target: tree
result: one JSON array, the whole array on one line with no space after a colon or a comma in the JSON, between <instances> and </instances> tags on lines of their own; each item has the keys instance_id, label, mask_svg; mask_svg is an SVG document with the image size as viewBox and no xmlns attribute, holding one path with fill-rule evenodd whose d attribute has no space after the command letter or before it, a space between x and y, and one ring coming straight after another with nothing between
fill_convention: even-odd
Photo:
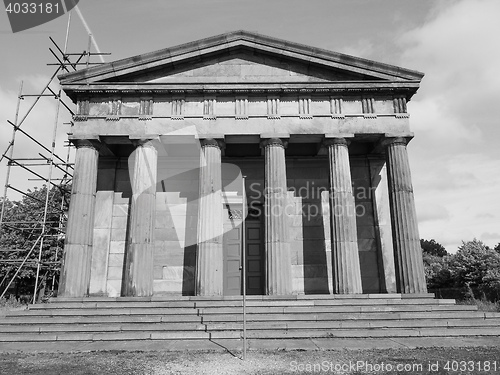
<instances>
[{"instance_id":1,"label":"tree","mask_svg":"<svg viewBox=\"0 0 500 375\"><path fill-rule=\"evenodd\" d=\"M476 239L462 243L456 254L452 255L449 260L449 269L457 287L469 286L476 289L491 298L499 292L500 284L500 253L494 250L489 248L481 241Z\"/></svg>"},{"instance_id":2,"label":"tree","mask_svg":"<svg viewBox=\"0 0 500 375\"><path fill-rule=\"evenodd\" d=\"M425 253L436 256L441 257L448 255L448 253L444 247L433 239L429 240L420 239L420 244L424 254Z\"/></svg>"},{"instance_id":3,"label":"tree","mask_svg":"<svg viewBox=\"0 0 500 375\"><path fill-rule=\"evenodd\" d=\"M494 250L498 252L499 254L500 252L500 243L498 243L494 248Z\"/></svg>"},{"instance_id":4,"label":"tree","mask_svg":"<svg viewBox=\"0 0 500 375\"><path fill-rule=\"evenodd\" d=\"M22 294L27 293L32 293L36 274L36 264L38 260L40 243L39 238L41 234L47 187L43 185L41 189L28 190L28 196L23 196L20 201L12 201L8 200L5 202L4 219L0 234L0 281L5 280L0 287L1 293L18 268L20 258L24 259L32 248L34 248L28 259L28 263L21 269L16 278L17 292ZM55 262L61 258L64 239L59 227L59 223L61 216L61 202L62 194L59 188L54 187L49 192L49 203L45 231L43 239L41 276L58 276L58 266ZM67 202L64 202L63 211L67 209Z\"/></svg>"},{"instance_id":5,"label":"tree","mask_svg":"<svg viewBox=\"0 0 500 375\"><path fill-rule=\"evenodd\" d=\"M454 285L454 281L451 275L450 271L448 267L449 256L442 257L434 255L424 252L423 255L424 267L427 285L428 288L431 289L450 288Z\"/></svg>"},{"instance_id":6,"label":"tree","mask_svg":"<svg viewBox=\"0 0 500 375\"><path fill-rule=\"evenodd\" d=\"M448 260L447 256L449 255L444 247L434 239L428 240L421 239L420 242L423 254L424 266L427 285L429 289L448 288L453 286L453 280L448 268Z\"/></svg>"}]
</instances>

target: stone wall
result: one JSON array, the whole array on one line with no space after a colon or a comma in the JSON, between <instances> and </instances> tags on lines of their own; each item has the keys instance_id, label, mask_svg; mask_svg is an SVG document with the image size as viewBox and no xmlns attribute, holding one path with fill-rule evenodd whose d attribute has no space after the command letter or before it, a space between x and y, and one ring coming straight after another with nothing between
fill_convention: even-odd
<instances>
[{"instance_id":1,"label":"stone wall","mask_svg":"<svg viewBox=\"0 0 500 375\"><path fill-rule=\"evenodd\" d=\"M379 293L381 290L380 277L382 268L380 264L381 260L379 247L376 235L376 227L373 200L373 190L371 187L371 181L368 160L364 159L353 159L351 162L351 173L353 185L353 192L355 197L357 230L359 254L363 289L363 293Z\"/></svg>"},{"instance_id":2,"label":"stone wall","mask_svg":"<svg viewBox=\"0 0 500 375\"><path fill-rule=\"evenodd\" d=\"M158 181L156 197L155 245L154 254L154 294L159 294L194 295L199 178L198 159L160 157L158 165ZM328 186L328 162L326 158L287 158L287 171L289 232L292 269L293 292L297 294L311 294L332 293L332 260L330 236L330 214ZM100 164L96 202L96 212L90 293L94 295L120 296L122 288L122 280L127 242L129 208L131 194L127 163L123 160L103 160ZM364 294L391 291L394 281L394 270L391 266L390 221L386 215L376 215L380 211L388 211L384 193L377 189L384 172L382 163L354 157L351 161L351 169L357 212L357 227L363 289ZM227 159L238 166L247 177L247 196L249 205L260 212L263 226L264 180L264 168L262 159ZM241 197L241 187L223 172L223 187Z\"/></svg>"},{"instance_id":3,"label":"stone wall","mask_svg":"<svg viewBox=\"0 0 500 375\"><path fill-rule=\"evenodd\" d=\"M154 265L154 294L167 294L190 295L194 294L194 284L196 256L196 240L197 206L194 207L195 202L175 192L157 192L156 200L157 204L155 234Z\"/></svg>"},{"instance_id":4,"label":"stone wall","mask_svg":"<svg viewBox=\"0 0 500 375\"><path fill-rule=\"evenodd\" d=\"M156 215L154 261L154 294L165 294L190 295L194 294L194 284L196 257L197 218L198 210L199 168L199 158L160 157L158 164L158 183L156 197Z\"/></svg>"},{"instance_id":5,"label":"stone wall","mask_svg":"<svg viewBox=\"0 0 500 375\"><path fill-rule=\"evenodd\" d=\"M124 198L122 193L115 193L114 197L112 215L112 221L111 236L108 266L107 287L108 296L113 297L121 295L122 287L123 273L125 262L125 256L127 232L129 211L130 198Z\"/></svg>"},{"instance_id":6,"label":"stone wall","mask_svg":"<svg viewBox=\"0 0 500 375\"><path fill-rule=\"evenodd\" d=\"M329 242L329 230L325 215L325 207L323 203L324 193L328 191L328 161L324 159L303 160L299 159L287 159L287 184L290 191L288 203L290 210L289 218L291 248L293 287L294 293L305 294L330 293L331 289L331 246Z\"/></svg>"},{"instance_id":7,"label":"stone wall","mask_svg":"<svg viewBox=\"0 0 500 375\"><path fill-rule=\"evenodd\" d=\"M89 289L89 295L107 295L111 297L121 296L127 232L131 188L128 173L128 166L127 159L105 158L100 158L99 162L94 227L94 234L92 255L91 278Z\"/></svg>"}]
</instances>

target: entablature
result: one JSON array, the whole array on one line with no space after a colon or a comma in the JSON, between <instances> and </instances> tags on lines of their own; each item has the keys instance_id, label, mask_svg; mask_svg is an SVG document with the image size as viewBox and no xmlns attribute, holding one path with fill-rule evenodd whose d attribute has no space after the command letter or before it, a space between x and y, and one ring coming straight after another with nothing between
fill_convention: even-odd
<instances>
[{"instance_id":1,"label":"entablature","mask_svg":"<svg viewBox=\"0 0 500 375\"><path fill-rule=\"evenodd\" d=\"M170 85L140 83L121 84L98 83L86 85L62 85L65 92L75 102L82 96L93 96L100 95L104 96L121 95L167 95L182 94L189 95L212 94L248 94L271 93L281 94L300 93L323 94L327 93L348 95L363 92L374 92L384 94L397 92L403 94L409 100L419 87L419 81L396 81L392 82L384 81L362 82L309 83L305 85L301 83L272 84L266 83L253 83L246 85L226 83L210 84L195 84L189 83Z\"/></svg>"},{"instance_id":2,"label":"entablature","mask_svg":"<svg viewBox=\"0 0 500 375\"><path fill-rule=\"evenodd\" d=\"M214 121L220 118L233 118L238 120L265 117L270 120L279 120L283 118L295 117L304 120L325 117L340 119L347 117L363 117L369 119L383 116L408 117L406 104L408 99L404 91L355 90L351 91L324 91L318 92L305 91L267 92L255 92L246 95L240 91L236 93L220 92L204 92L197 94L176 91L167 95L148 91L143 94L137 93L119 93L115 91L102 93L90 92L78 97L75 121L84 121L103 118L110 122L128 118L143 120L151 120L155 118L165 118L176 120L194 119L198 118Z\"/></svg>"}]
</instances>

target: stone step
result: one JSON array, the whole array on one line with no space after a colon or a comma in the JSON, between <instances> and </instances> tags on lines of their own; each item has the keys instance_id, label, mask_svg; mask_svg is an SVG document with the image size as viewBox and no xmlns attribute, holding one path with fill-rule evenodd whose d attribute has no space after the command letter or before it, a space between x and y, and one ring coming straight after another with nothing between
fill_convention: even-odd
<instances>
[{"instance_id":1,"label":"stone step","mask_svg":"<svg viewBox=\"0 0 500 375\"><path fill-rule=\"evenodd\" d=\"M146 323L142 322L132 323L119 323L105 324L100 323L79 323L65 324L57 323L14 325L6 325L0 326L0 333L38 333L61 332L109 332L132 331L205 331L240 330L244 327L241 322L227 322L203 324L199 322L164 322ZM329 321L271 321L264 324L260 322L247 322L247 330L298 329L343 329L348 328L352 329L371 328L415 328L438 327L444 328L455 327L499 327L500 321L490 320L442 319L444 320L404 320L400 321L380 320Z\"/></svg>"},{"instance_id":2,"label":"stone step","mask_svg":"<svg viewBox=\"0 0 500 375\"><path fill-rule=\"evenodd\" d=\"M432 306L432 310L437 311L448 311L452 310L459 311L478 311L478 307L475 305L457 305L446 304L442 305Z\"/></svg>"},{"instance_id":3,"label":"stone step","mask_svg":"<svg viewBox=\"0 0 500 375\"><path fill-rule=\"evenodd\" d=\"M77 341L109 341L180 340L240 339L242 332L242 296L216 298L212 297L181 297L161 296L157 297L119 297L57 298L49 303L30 306L29 310L9 312L5 318L0 319L0 342ZM431 294L413 295L378 295L324 295L272 297L268 296L249 296L247 303L247 330L249 338L266 338L275 339L321 337L341 337L354 338L377 337L408 337L483 336L500 334L500 313L477 311L477 306L465 305L456 305L454 300L436 300Z\"/></svg>"},{"instance_id":4,"label":"stone step","mask_svg":"<svg viewBox=\"0 0 500 375\"><path fill-rule=\"evenodd\" d=\"M387 306L325 306L303 307L285 307L281 308L275 307L264 307L260 308L254 307L247 307L247 314L262 313L293 313L338 312L340 313L347 312L354 314L368 312L392 312L445 311L477 311L477 306L458 306L454 305L420 306ZM243 308L239 307L240 308L207 308L199 309L199 315L216 314L222 314L241 313Z\"/></svg>"},{"instance_id":5,"label":"stone step","mask_svg":"<svg viewBox=\"0 0 500 375\"><path fill-rule=\"evenodd\" d=\"M255 339L281 339L317 337L342 338L412 337L455 337L500 336L500 327L474 328L434 328L413 328L408 329L402 328L386 329L329 329L285 330L281 329L262 331L247 331L247 337ZM207 332L201 331L164 331L160 332L132 331L88 333L62 333L16 334L12 333L0 336L0 342L30 342L53 341L124 341L157 340L222 339L238 338L242 337L242 331L232 331Z\"/></svg>"},{"instance_id":6,"label":"stone step","mask_svg":"<svg viewBox=\"0 0 500 375\"><path fill-rule=\"evenodd\" d=\"M62 309L69 308L67 309L108 308L118 307L127 308L143 307L152 308L195 308L218 307L242 307L242 301L224 301L216 300L212 301L204 300L198 301L157 301L153 302L133 301L105 301L83 302L63 302L40 304L29 306L33 310L40 310L57 308ZM424 299L426 300L398 299L321 299L319 300L280 300L276 301L266 300L251 300L247 301L247 306L265 307L272 306L339 306L390 305L452 305L456 302L452 300Z\"/></svg>"},{"instance_id":7,"label":"stone step","mask_svg":"<svg viewBox=\"0 0 500 375\"><path fill-rule=\"evenodd\" d=\"M248 332L247 338L258 338L263 339L267 338L278 339L304 338L315 337L344 338L361 338L406 337L467 337L490 336L496 336L500 335L500 328L489 328L431 328L409 329L400 328L390 329L355 329L311 330L282 330L272 331ZM218 335L212 332L212 337L217 337L228 332L222 332ZM234 331L233 335L237 336L241 332ZM158 337L161 337L162 333L158 333Z\"/></svg>"},{"instance_id":8,"label":"stone step","mask_svg":"<svg viewBox=\"0 0 500 375\"><path fill-rule=\"evenodd\" d=\"M34 316L16 316L12 317L8 316L4 319L0 319L0 326L4 325L19 324L17 325L26 324L80 324L117 323L136 323L185 322L196 322L200 323L202 318L198 316L169 315L165 316L157 315L142 316L138 315L133 316L127 315L122 316L118 315L112 316L60 316L56 317L46 316L41 317L36 315Z\"/></svg>"},{"instance_id":9,"label":"stone step","mask_svg":"<svg viewBox=\"0 0 500 375\"><path fill-rule=\"evenodd\" d=\"M279 296L257 295L247 295L247 300L302 300L318 300L325 299L329 300L333 299L346 300L387 299L413 299L417 300L426 299L435 299L434 293L414 294L401 294L397 293L387 294L380 293L378 294L354 294L350 295L330 294L298 295ZM133 302L137 301L146 302L169 301L241 301L243 296L175 296L166 295L162 296L142 297L100 297L96 296L92 297L62 297L52 298L51 301L55 303L62 302L104 302L108 301L127 302Z\"/></svg>"},{"instance_id":10,"label":"stone step","mask_svg":"<svg viewBox=\"0 0 500 375\"><path fill-rule=\"evenodd\" d=\"M164 317L214 315L242 315L242 308L207 308L205 309L134 309L87 309L83 311L76 309L34 311L26 310L9 312L6 317L9 319L19 317L31 317L35 316L42 317L69 317L74 316L83 317L116 316L160 316ZM437 317L449 313L471 313L478 312L476 306L417 306L413 308L404 307L400 309L387 307L376 308L370 307L364 307L357 309L345 309L345 307L311 307L307 308L299 307L266 307L259 308L253 307L246 310L248 315L263 314L274 314L279 315L288 314L293 315L297 314L312 313L322 314L326 313L343 315L346 313L355 316L366 314L386 313L389 315L397 314L428 313L433 313ZM492 316L500 316L499 312L488 312Z\"/></svg>"},{"instance_id":11,"label":"stone step","mask_svg":"<svg viewBox=\"0 0 500 375\"><path fill-rule=\"evenodd\" d=\"M388 328L427 328L431 327L444 328L499 327L500 321L490 320L478 320L451 319L447 320L429 320L417 321L413 320L393 321L382 320L366 321L327 321L309 322L305 321L277 322L267 323L264 325L260 322L251 322L247 323L247 330L266 330L278 328L290 330L301 329L309 330L310 329L345 329ZM243 323L211 323L206 325L206 331L235 330L243 330Z\"/></svg>"},{"instance_id":12,"label":"stone step","mask_svg":"<svg viewBox=\"0 0 500 375\"><path fill-rule=\"evenodd\" d=\"M344 313L307 313L285 314L251 314L247 315L247 320L255 321L284 320L319 321L330 320L328 321L345 320L387 319L394 320L419 319L485 319L485 314L481 312L469 311L452 311L448 312L408 312L386 313L364 313L360 314ZM202 323L213 322L233 322L242 321L242 314L227 314L223 315L202 315ZM498 318L498 315L491 318Z\"/></svg>"},{"instance_id":13,"label":"stone step","mask_svg":"<svg viewBox=\"0 0 500 375\"><path fill-rule=\"evenodd\" d=\"M119 332L108 332L86 333L82 332L68 333L50 333L28 334L15 334L13 333L0 336L0 342L34 342L47 341L51 342L56 341L132 341L158 339L174 339L179 340L202 339L210 339L211 334L203 331L182 331L160 332L126 331ZM239 332L234 332L220 333L221 338L226 335L232 337L239 336Z\"/></svg>"},{"instance_id":14,"label":"stone step","mask_svg":"<svg viewBox=\"0 0 500 375\"><path fill-rule=\"evenodd\" d=\"M61 309L57 308L33 309L11 312L7 316L26 316L35 314L39 316L69 316L74 315L81 316L104 315L180 315L237 314L242 312L242 307L209 307L197 309L189 308L178 308L154 307L150 308L140 307L135 308L103 307L101 308L87 308L83 309L71 308L65 308ZM286 314L303 313L339 312L337 313L349 312L354 314L368 312L403 312L448 311L476 311L478 307L469 305L399 305L395 306L383 305L375 306L287 306L283 307L277 306L247 306L247 314L266 313Z\"/></svg>"},{"instance_id":15,"label":"stone step","mask_svg":"<svg viewBox=\"0 0 500 375\"><path fill-rule=\"evenodd\" d=\"M146 323L128 323L122 324L118 323L108 324L98 323L84 324L80 323L66 324L59 324L20 325L0 326L0 333L35 333L68 332L109 332L132 331L205 331L206 325L196 322L182 322L172 323L168 322Z\"/></svg>"},{"instance_id":16,"label":"stone step","mask_svg":"<svg viewBox=\"0 0 500 375\"><path fill-rule=\"evenodd\" d=\"M236 313L189 315L122 315L118 314L112 315L60 315L56 316L48 315L44 316L34 315L9 315L5 318L0 320L0 325L23 324L68 324L129 323L192 322L196 323L221 322L238 322L243 320L241 312ZM398 312L375 312L353 313L309 312L283 313L261 313L247 314L247 320L267 322L275 320L282 321L333 321L356 320L397 320L430 319L436 320L445 319L485 319L500 320L500 313L486 313L475 311L450 311Z\"/></svg>"},{"instance_id":17,"label":"stone step","mask_svg":"<svg viewBox=\"0 0 500 375\"><path fill-rule=\"evenodd\" d=\"M139 308L105 308L83 309L57 309L31 310L12 311L6 316L27 316L31 315L44 316L78 316L105 315L103 316L112 315L176 315L180 314L185 315L198 315L198 309L166 308L161 308L151 309L144 307Z\"/></svg>"}]
</instances>

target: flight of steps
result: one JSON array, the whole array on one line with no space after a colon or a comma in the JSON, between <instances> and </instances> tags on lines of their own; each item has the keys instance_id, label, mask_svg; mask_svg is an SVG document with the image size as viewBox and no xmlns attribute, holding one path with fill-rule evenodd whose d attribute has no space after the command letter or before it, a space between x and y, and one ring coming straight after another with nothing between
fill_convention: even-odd
<instances>
[{"instance_id":1,"label":"flight of steps","mask_svg":"<svg viewBox=\"0 0 500 375\"><path fill-rule=\"evenodd\" d=\"M282 297L260 296L249 296L247 300L247 337L255 339L275 339L320 337L351 338L396 337L500 336L500 313L479 312L475 306L456 305L454 300L434 299L432 294L412 295L390 294L360 295L309 295ZM31 305L29 310L9 312L5 318L0 318L0 342L81 341L96 341L220 339L238 339L242 337L242 300L239 296L216 298L190 297L110 298L99 297L79 298L56 298L45 304Z\"/></svg>"}]
</instances>

